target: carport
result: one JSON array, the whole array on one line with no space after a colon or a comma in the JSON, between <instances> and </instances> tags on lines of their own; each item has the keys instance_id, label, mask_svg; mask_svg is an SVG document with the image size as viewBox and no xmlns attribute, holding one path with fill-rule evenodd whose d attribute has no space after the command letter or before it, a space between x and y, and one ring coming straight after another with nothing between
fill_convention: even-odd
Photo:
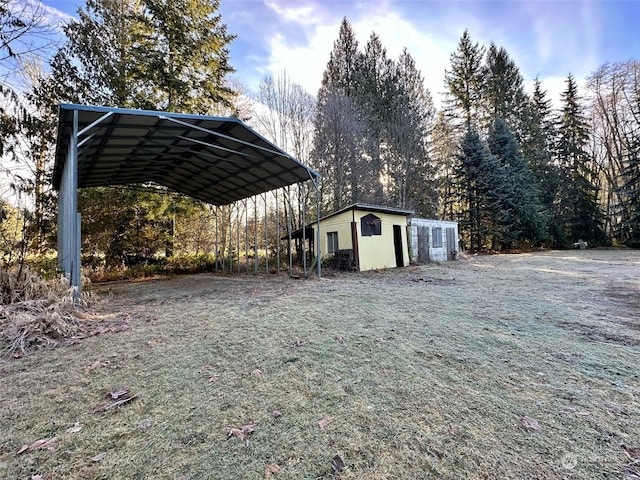
<instances>
[{"instance_id":1,"label":"carport","mask_svg":"<svg viewBox=\"0 0 640 480\"><path fill-rule=\"evenodd\" d=\"M80 288L81 221L77 201L77 188L152 183L217 206L226 205L296 183L311 181L316 190L316 206L319 213L319 174L273 144L236 118L206 116L69 104L61 104L60 108L53 185L58 192L58 266L65 274L71 286ZM320 258L321 252L317 248L316 257L319 278L321 275Z\"/></svg>"}]
</instances>

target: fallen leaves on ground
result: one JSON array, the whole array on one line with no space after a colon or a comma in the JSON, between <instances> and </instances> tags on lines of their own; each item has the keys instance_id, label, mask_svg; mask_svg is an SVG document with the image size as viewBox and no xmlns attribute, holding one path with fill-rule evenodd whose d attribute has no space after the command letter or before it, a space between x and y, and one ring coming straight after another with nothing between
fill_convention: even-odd
<instances>
[{"instance_id":1,"label":"fallen leaves on ground","mask_svg":"<svg viewBox=\"0 0 640 480\"><path fill-rule=\"evenodd\" d=\"M58 437L50 437L52 438L42 439L38 440L30 445L26 445L22 446L20 450L16 453L20 454L26 451L33 451L43 449L52 449L58 441Z\"/></svg>"},{"instance_id":2,"label":"fallen leaves on ground","mask_svg":"<svg viewBox=\"0 0 640 480\"><path fill-rule=\"evenodd\" d=\"M90 459L94 462L98 462L102 460L106 457L107 453L108 452L101 452Z\"/></svg>"},{"instance_id":3,"label":"fallen leaves on ground","mask_svg":"<svg viewBox=\"0 0 640 480\"><path fill-rule=\"evenodd\" d=\"M100 368L103 368L108 366L108 362L103 362L99 360L97 360L92 364L90 365L85 367L85 372L87 373L91 373L91 372Z\"/></svg>"},{"instance_id":4,"label":"fallen leaves on ground","mask_svg":"<svg viewBox=\"0 0 640 480\"><path fill-rule=\"evenodd\" d=\"M530 417L526 416L524 416L521 420L522 425L526 428L535 431L539 431L541 430L541 426L539 425L538 421Z\"/></svg>"},{"instance_id":5,"label":"fallen leaves on ground","mask_svg":"<svg viewBox=\"0 0 640 480\"><path fill-rule=\"evenodd\" d=\"M335 473L339 473L343 471L346 467L346 466L343 459L339 455L335 455L333 458L331 463L332 469Z\"/></svg>"},{"instance_id":6,"label":"fallen leaves on ground","mask_svg":"<svg viewBox=\"0 0 640 480\"><path fill-rule=\"evenodd\" d=\"M204 365L200 367L200 373L204 373L215 369L217 368L217 365Z\"/></svg>"},{"instance_id":7,"label":"fallen leaves on ground","mask_svg":"<svg viewBox=\"0 0 640 480\"><path fill-rule=\"evenodd\" d=\"M636 448L630 447L624 444L621 444L620 446L631 460L640 460L640 448Z\"/></svg>"},{"instance_id":8,"label":"fallen leaves on ground","mask_svg":"<svg viewBox=\"0 0 640 480\"><path fill-rule=\"evenodd\" d=\"M105 324L101 325L89 324L85 324L81 326L81 330L84 334L78 336L79 338L83 338L83 335L86 337L90 337L100 335L107 333L117 333L129 330L131 328L127 320L117 320L112 324Z\"/></svg>"},{"instance_id":9,"label":"fallen leaves on ground","mask_svg":"<svg viewBox=\"0 0 640 480\"><path fill-rule=\"evenodd\" d=\"M228 433L227 438L234 436L242 440L246 439L250 434L254 432L257 423L250 423L239 428L231 428Z\"/></svg>"},{"instance_id":10,"label":"fallen leaves on ground","mask_svg":"<svg viewBox=\"0 0 640 480\"><path fill-rule=\"evenodd\" d=\"M114 408L125 404L131 401L136 398L136 395L131 395L129 387L121 387L105 394L105 397L111 400L94 406L93 411L95 413L107 411Z\"/></svg>"},{"instance_id":11,"label":"fallen leaves on ground","mask_svg":"<svg viewBox=\"0 0 640 480\"><path fill-rule=\"evenodd\" d=\"M126 395L129 395L130 391L129 387L121 387L119 388L107 393L105 396L107 398L111 397L110 398L115 400Z\"/></svg>"},{"instance_id":12,"label":"fallen leaves on ground","mask_svg":"<svg viewBox=\"0 0 640 480\"><path fill-rule=\"evenodd\" d=\"M136 428L140 429L144 429L148 428L152 426L152 421L149 419L145 419L136 423Z\"/></svg>"},{"instance_id":13,"label":"fallen leaves on ground","mask_svg":"<svg viewBox=\"0 0 640 480\"><path fill-rule=\"evenodd\" d=\"M332 420L333 419L329 416L325 416L325 417L319 420L318 423L319 427L322 429L324 429Z\"/></svg>"},{"instance_id":14,"label":"fallen leaves on ground","mask_svg":"<svg viewBox=\"0 0 640 480\"><path fill-rule=\"evenodd\" d=\"M96 467L94 466L88 466L89 465L82 467L82 468L79 473L81 478L92 479L95 477L96 471Z\"/></svg>"},{"instance_id":15,"label":"fallen leaves on ground","mask_svg":"<svg viewBox=\"0 0 640 480\"><path fill-rule=\"evenodd\" d=\"M77 433L82 430L83 426L76 422L74 425L75 426L70 427L65 431L68 433L72 433L70 434Z\"/></svg>"},{"instance_id":16,"label":"fallen leaves on ground","mask_svg":"<svg viewBox=\"0 0 640 480\"><path fill-rule=\"evenodd\" d=\"M623 466L618 470L625 475L624 480L636 480L640 479L640 460L635 460Z\"/></svg>"},{"instance_id":17,"label":"fallen leaves on ground","mask_svg":"<svg viewBox=\"0 0 640 480\"><path fill-rule=\"evenodd\" d=\"M265 478L269 478L273 475L278 473L280 471L280 467L276 464L267 464L265 468Z\"/></svg>"},{"instance_id":18,"label":"fallen leaves on ground","mask_svg":"<svg viewBox=\"0 0 640 480\"><path fill-rule=\"evenodd\" d=\"M251 373L251 375L258 377L262 376L263 372L259 369L254 369Z\"/></svg>"}]
</instances>

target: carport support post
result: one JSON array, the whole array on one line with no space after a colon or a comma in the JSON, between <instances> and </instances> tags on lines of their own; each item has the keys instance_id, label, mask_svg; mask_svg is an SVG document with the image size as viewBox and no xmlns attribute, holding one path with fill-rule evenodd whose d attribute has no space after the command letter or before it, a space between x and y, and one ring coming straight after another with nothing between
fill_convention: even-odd
<instances>
[{"instance_id":1,"label":"carport support post","mask_svg":"<svg viewBox=\"0 0 640 480\"><path fill-rule=\"evenodd\" d=\"M275 210L276 232L276 251L277 255L276 270L278 276L280 273L280 247L281 245L280 232L279 213L278 215L279 207L278 190L276 190L274 194L275 196Z\"/></svg>"},{"instance_id":2,"label":"carport support post","mask_svg":"<svg viewBox=\"0 0 640 480\"><path fill-rule=\"evenodd\" d=\"M63 272L73 290L74 303L78 300L81 288L80 275L80 216L77 210L78 164L78 110L73 110L73 126L70 138L70 142L60 184L58 223L58 266Z\"/></svg>"},{"instance_id":3,"label":"carport support post","mask_svg":"<svg viewBox=\"0 0 640 480\"><path fill-rule=\"evenodd\" d=\"M269 260L268 237L268 213L267 198L267 194L265 191L264 196L264 206L265 210L264 217L265 241L265 267L266 275L269 276Z\"/></svg>"},{"instance_id":4,"label":"carport support post","mask_svg":"<svg viewBox=\"0 0 640 480\"><path fill-rule=\"evenodd\" d=\"M214 229L215 235L214 245L215 249L215 258L214 269L217 274L218 268L219 253L218 240L218 207L216 204L214 212L215 222L215 231Z\"/></svg>"},{"instance_id":5,"label":"carport support post","mask_svg":"<svg viewBox=\"0 0 640 480\"><path fill-rule=\"evenodd\" d=\"M320 221L320 195L319 180L317 177L313 182L315 186L316 190L316 197L317 227L316 245L317 263L317 267L318 279L322 278L321 277L321 244Z\"/></svg>"},{"instance_id":6,"label":"carport support post","mask_svg":"<svg viewBox=\"0 0 640 480\"><path fill-rule=\"evenodd\" d=\"M304 184L300 183L299 186L299 198L302 198L301 210L302 236L302 245L303 267L303 275L305 279L307 276L307 269L306 246L306 199L304 189Z\"/></svg>"},{"instance_id":7,"label":"carport support post","mask_svg":"<svg viewBox=\"0 0 640 480\"><path fill-rule=\"evenodd\" d=\"M254 196L254 249L253 247L254 253L254 275L258 275L258 219L257 200L257 196Z\"/></svg>"}]
</instances>

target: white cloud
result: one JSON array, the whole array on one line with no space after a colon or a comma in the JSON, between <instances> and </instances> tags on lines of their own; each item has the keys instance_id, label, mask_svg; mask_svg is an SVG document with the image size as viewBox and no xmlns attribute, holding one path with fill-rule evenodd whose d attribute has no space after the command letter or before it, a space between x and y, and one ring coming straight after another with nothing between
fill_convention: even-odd
<instances>
[{"instance_id":1,"label":"white cloud","mask_svg":"<svg viewBox=\"0 0 640 480\"><path fill-rule=\"evenodd\" d=\"M340 20L323 24L314 25L308 33L308 43L304 45L292 45L283 34L277 33L269 40L270 56L266 70L274 75L286 70L287 74L294 82L299 84L309 93L316 95L321 83L323 71L329 59L329 55L336 37L337 38Z\"/></svg>"},{"instance_id":2,"label":"white cloud","mask_svg":"<svg viewBox=\"0 0 640 480\"><path fill-rule=\"evenodd\" d=\"M414 24L389 8L373 7L368 4L368 9L355 17L349 18L361 48L366 44L372 31L377 33L390 58L396 59L405 47L414 58L425 79L425 85L437 101L443 89L444 71L448 64L450 54L457 45L458 36L448 39L421 32ZM327 17L317 14L303 20L297 20L299 13L289 12L285 17L291 22L304 27L308 41L304 44L295 45L287 38L286 33L276 33L269 40L270 57L266 70L274 74L285 70L294 82L299 83L310 93L315 95L320 87L322 76L338 33L342 16Z\"/></svg>"},{"instance_id":3,"label":"white cloud","mask_svg":"<svg viewBox=\"0 0 640 480\"><path fill-rule=\"evenodd\" d=\"M280 4L275 0L268 0L264 3L280 17L289 22L295 22L304 25L311 25L315 23L314 16L314 8L312 4L297 4L293 7Z\"/></svg>"},{"instance_id":4,"label":"white cloud","mask_svg":"<svg viewBox=\"0 0 640 480\"><path fill-rule=\"evenodd\" d=\"M46 4L39 0L25 0L24 4L26 9L32 14L35 14L38 19L39 17L39 23L43 26L53 27L57 30L61 31L63 25L73 19L74 17L56 8Z\"/></svg>"},{"instance_id":5,"label":"white cloud","mask_svg":"<svg viewBox=\"0 0 640 480\"><path fill-rule=\"evenodd\" d=\"M353 23L354 31L363 46L373 30L377 33L390 58L397 59L405 47L415 60L417 68L422 72L426 87L429 89L437 105L444 88L444 71L449 65L449 56L456 48L458 37L447 38L421 32L415 25L395 12L390 11L370 17L358 19Z\"/></svg>"}]
</instances>

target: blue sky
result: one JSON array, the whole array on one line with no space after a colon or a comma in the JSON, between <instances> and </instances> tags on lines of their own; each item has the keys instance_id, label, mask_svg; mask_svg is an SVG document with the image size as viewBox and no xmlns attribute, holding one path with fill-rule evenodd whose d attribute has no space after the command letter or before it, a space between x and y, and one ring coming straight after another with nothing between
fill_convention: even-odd
<instances>
[{"instance_id":1,"label":"blue sky","mask_svg":"<svg viewBox=\"0 0 640 480\"><path fill-rule=\"evenodd\" d=\"M537 74L552 97L556 97L563 88L564 79L571 71L580 81L604 63L640 59L640 32L637 27L640 16L640 1L606 1L586 0L558 1L451 1L391 0L222 0L220 14L230 33L238 36L230 47L232 64L237 70L235 76L251 90L255 90L261 78L268 73L276 74L283 70L312 94L316 93L342 18L346 16L351 23L362 47L373 30L379 35L390 56L396 58L404 46L413 55L425 79L425 84L437 100L443 89L444 71L464 29L468 28L472 39L486 45L493 42L506 48L519 67L528 86ZM49 15L63 19L74 14L84 0L43 0Z\"/></svg>"}]
</instances>

